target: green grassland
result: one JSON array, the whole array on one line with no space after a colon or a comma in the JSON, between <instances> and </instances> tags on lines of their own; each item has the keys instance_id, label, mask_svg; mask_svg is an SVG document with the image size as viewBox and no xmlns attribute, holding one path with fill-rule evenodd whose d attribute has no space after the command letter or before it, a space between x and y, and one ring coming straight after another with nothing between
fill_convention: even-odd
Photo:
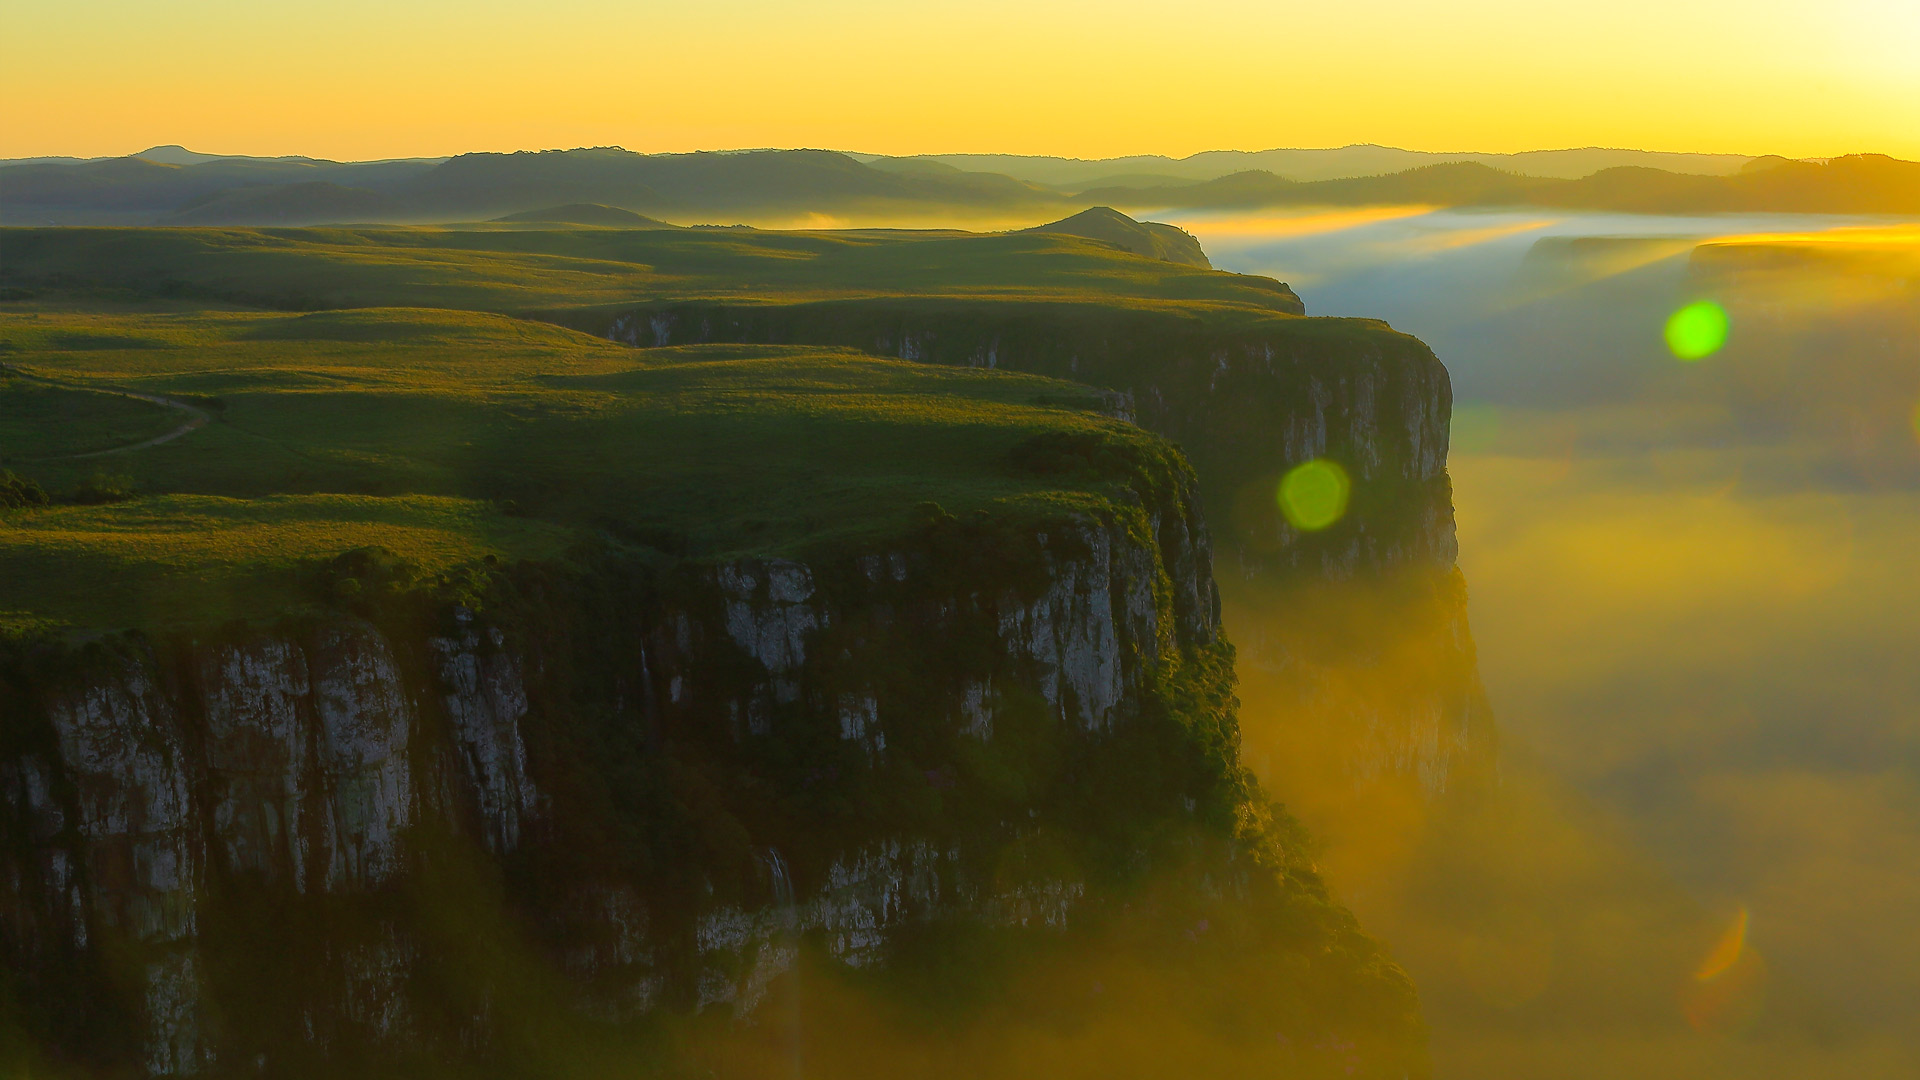
<instances>
[{"instance_id":1,"label":"green grassland","mask_svg":"<svg viewBox=\"0 0 1920 1080\"><path fill-rule=\"evenodd\" d=\"M1281 312L1298 310L1294 294L1267 278L1217 272L1125 251L1102 240L1056 233L1001 234L772 232L747 229L554 229L541 231L368 228L360 229L0 229L0 286L91 299L166 297L287 310L380 306L457 308L515 314L643 299L820 299L905 296L1088 300L1157 306L1226 305Z\"/></svg>"},{"instance_id":2,"label":"green grassland","mask_svg":"<svg viewBox=\"0 0 1920 1080\"><path fill-rule=\"evenodd\" d=\"M691 303L780 312L802 305L863 305L884 322L899 303L1034 312L1047 333L1201 347L1218 335L1292 333L1311 351L1313 339L1391 334L1376 324L1299 318L1299 300L1281 283L1134 254L1107 240L1055 233L771 232L748 229L0 229L0 463L70 502L104 474L133 501L12 513L0 527L0 612L79 627L152 626L285 610L287 574L359 547L386 547L426 574L449 574L485 559L546 559L610 543L674 560L802 550L899 533L932 502L950 514L989 509L997 521L1101 505L1122 494L1103 476L1025 471L1009 463L1016 447L1046 433L1092 439L1140 465L1132 479L1187 468L1163 441L1100 415L1101 397L1065 367L1046 377L874 358L870 334L815 337L835 344L630 348L581 331L636 303ZM204 415L208 423L159 445L133 447Z\"/></svg>"},{"instance_id":3,"label":"green grassland","mask_svg":"<svg viewBox=\"0 0 1920 1080\"><path fill-rule=\"evenodd\" d=\"M0 394L0 434L29 441L0 444L13 469L62 496L104 467L130 478L136 497L116 504L11 511L0 522L0 620L105 628L269 616L289 608L288 583L299 570L359 548L383 547L427 574L447 574L487 559L556 559L590 543L623 545L665 560L811 550L903 531L934 502L946 513L990 512L995 519L1042 519L1130 498L1124 487L1100 475L1020 468L1014 451L1038 436L1064 434L1110 448L1156 472L1184 468L1164 442L1097 413L1098 395L1082 386L1033 376L916 364L809 346L704 346L634 350L555 326L478 313L413 308L304 313L0 313L13 386L57 381L76 402L113 404L71 410L61 442L40 441L39 388ZM135 435L117 403L142 404L98 391L131 391L204 404L215 422L162 445L89 459L55 457Z\"/></svg>"},{"instance_id":4,"label":"green grassland","mask_svg":"<svg viewBox=\"0 0 1920 1080\"><path fill-rule=\"evenodd\" d=\"M181 423L180 412L143 400L95 390L75 389L27 379L0 376L0 464L10 464L13 457L56 458L113 450L159 436Z\"/></svg>"},{"instance_id":5,"label":"green grassland","mask_svg":"<svg viewBox=\"0 0 1920 1080\"><path fill-rule=\"evenodd\" d=\"M1145 435L1095 416L1091 384L1154 402L1150 427L1185 446L1204 475L1209 517L1230 531L1275 516L1269 501L1241 515L1235 502L1281 466L1272 412L1353 363L1430 364L1425 347L1371 320L1301 318L1295 294L1279 282L1148 257L1100 239L1054 233L775 232L746 229L0 229L0 362L11 372L0 392L0 463L68 499L102 473L145 495L442 497L479 501L483 512L558 523L582 535L657 546L682 557L777 549L850 531L895 528L916 502L977 508L1037 490L1002 467L1009 445L1071 420L1147 446ZM1219 352L1262 352L1279 365L1225 401L1211 397ZM1416 497L1384 485L1354 496L1376 532ZM622 332L643 350L605 340L618 318L645 324L657 314L678 320L671 340ZM1037 378L969 370L980 342L996 342ZM81 459L156 437L198 414L212 422L163 444ZM657 347L689 341L760 343L692 352ZM168 397L174 408L116 395ZM1314 541L1348 544L1339 528Z\"/></svg>"}]
</instances>

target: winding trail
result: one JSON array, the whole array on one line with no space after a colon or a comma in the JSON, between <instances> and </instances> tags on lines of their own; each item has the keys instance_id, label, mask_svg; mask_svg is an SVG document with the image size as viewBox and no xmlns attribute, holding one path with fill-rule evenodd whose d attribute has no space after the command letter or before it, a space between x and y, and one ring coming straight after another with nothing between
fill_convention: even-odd
<instances>
[{"instance_id":1,"label":"winding trail","mask_svg":"<svg viewBox=\"0 0 1920 1080\"><path fill-rule=\"evenodd\" d=\"M164 444L181 437L208 424L212 418L209 413L188 403L167 397L126 390L68 383L15 370L9 372L13 377L29 379L42 384L75 391L106 394L139 400L177 410L187 415L186 421L178 427L155 437L128 445L81 453L31 459L41 461L68 461L89 459L140 450Z\"/></svg>"},{"instance_id":2,"label":"winding trail","mask_svg":"<svg viewBox=\"0 0 1920 1080\"><path fill-rule=\"evenodd\" d=\"M106 393L141 400L182 411L188 415L188 419L180 426L159 436L129 445L71 455L65 455L59 460L80 460L145 449L163 444L183 436L208 424L211 420L211 415L199 408L175 399L129 391L95 389L95 392Z\"/></svg>"}]
</instances>

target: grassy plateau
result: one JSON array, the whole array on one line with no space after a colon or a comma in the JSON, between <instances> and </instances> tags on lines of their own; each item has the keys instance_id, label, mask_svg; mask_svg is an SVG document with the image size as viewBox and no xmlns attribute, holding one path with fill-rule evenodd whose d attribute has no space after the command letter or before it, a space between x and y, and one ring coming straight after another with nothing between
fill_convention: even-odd
<instances>
[{"instance_id":1,"label":"grassy plateau","mask_svg":"<svg viewBox=\"0 0 1920 1080\"><path fill-rule=\"evenodd\" d=\"M1171 453L1150 436L1098 414L1099 396L1083 387L1033 376L914 364L825 348L709 345L636 351L558 327L481 313L420 309L365 309L307 314L26 312L0 316L11 378L0 384L0 458L60 498L104 471L125 480L131 499L17 511L0 517L0 606L13 621L42 620L95 628L268 614L286 604L275 586L301 565L363 547L381 547L431 573L495 559L558 558L583 540L628 544L683 558L788 551L904 526L918 505L1036 515L1103 497L1098 483L1025 474L1007 461L1014 447L1043 433L1074 432L1145 454ZM195 407L217 419L165 444L114 454L92 453L157 435L181 422L183 410L120 395L131 392Z\"/></svg>"}]
</instances>

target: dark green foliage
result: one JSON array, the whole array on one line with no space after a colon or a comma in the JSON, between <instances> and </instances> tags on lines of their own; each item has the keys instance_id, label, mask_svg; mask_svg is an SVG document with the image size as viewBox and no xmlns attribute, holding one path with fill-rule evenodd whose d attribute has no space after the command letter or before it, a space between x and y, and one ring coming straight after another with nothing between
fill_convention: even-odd
<instances>
[{"instance_id":1,"label":"dark green foliage","mask_svg":"<svg viewBox=\"0 0 1920 1080\"><path fill-rule=\"evenodd\" d=\"M136 496L133 478L124 474L101 472L95 472L82 481L69 498L70 502L80 505L101 505L125 501Z\"/></svg>"},{"instance_id":2,"label":"dark green foliage","mask_svg":"<svg viewBox=\"0 0 1920 1080\"><path fill-rule=\"evenodd\" d=\"M383 600L397 599L410 591L419 579L418 567L382 547L356 548L337 556L318 567L313 576L314 588L322 598L341 608L367 614L378 608Z\"/></svg>"},{"instance_id":3,"label":"dark green foliage","mask_svg":"<svg viewBox=\"0 0 1920 1080\"><path fill-rule=\"evenodd\" d=\"M1015 471L1034 476L1114 480L1132 473L1139 464L1128 447L1097 432L1049 432L1038 435L1015 446L1008 454L1009 464Z\"/></svg>"},{"instance_id":4,"label":"dark green foliage","mask_svg":"<svg viewBox=\"0 0 1920 1080\"><path fill-rule=\"evenodd\" d=\"M0 470L0 510L22 509L44 506L50 502L49 496L35 480L19 476L10 470Z\"/></svg>"}]
</instances>

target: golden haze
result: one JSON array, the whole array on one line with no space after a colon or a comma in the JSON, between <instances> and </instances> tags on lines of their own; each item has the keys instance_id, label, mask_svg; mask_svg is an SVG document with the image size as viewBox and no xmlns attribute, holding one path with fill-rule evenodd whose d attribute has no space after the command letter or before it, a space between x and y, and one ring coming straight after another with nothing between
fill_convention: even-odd
<instances>
[{"instance_id":1,"label":"golden haze","mask_svg":"<svg viewBox=\"0 0 1920 1080\"><path fill-rule=\"evenodd\" d=\"M218 0L157 5L118 0L25 0L0 11L0 95L9 103L0 156L122 154L167 141L219 153L306 154L342 159L611 144L648 152L800 144L893 153L984 151L1096 156L1377 142L1431 150L1509 151L1580 144L1808 156L1872 150L1920 158L1920 9L1906 0L1839 0L1817 7L1774 0L1623 0L1603 7L1483 0L1441 6L1414 0L1373 0L1321 8L1226 0L1198 6L1146 0L894 4L863 0L802 4L725 0L699 5L572 0L543 5L426 0L271 6Z\"/></svg>"}]
</instances>

